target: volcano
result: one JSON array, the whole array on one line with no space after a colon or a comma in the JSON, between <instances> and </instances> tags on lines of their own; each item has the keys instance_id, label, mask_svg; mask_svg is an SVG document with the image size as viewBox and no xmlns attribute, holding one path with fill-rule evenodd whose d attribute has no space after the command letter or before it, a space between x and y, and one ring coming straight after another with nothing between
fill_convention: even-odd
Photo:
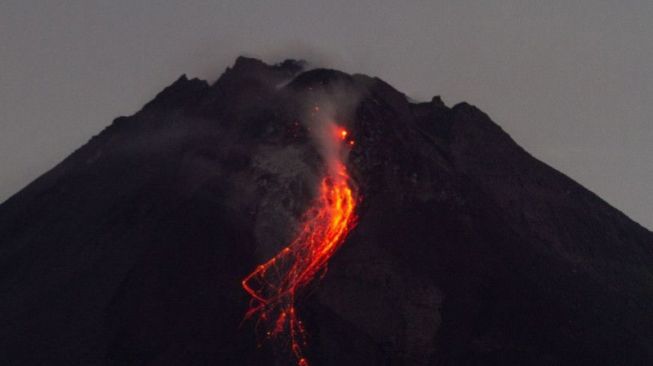
<instances>
[{"instance_id":1,"label":"volcano","mask_svg":"<svg viewBox=\"0 0 653 366\"><path fill-rule=\"evenodd\" d=\"M131 117L120 117L98 135L0 206L0 361L5 365L297 365L298 357L291 343L301 343L301 355L312 365L653 365L653 234L571 179L528 154L482 111L464 102L448 108L439 97L417 104L379 78L327 69L305 69L303 62L288 60L274 66L242 56L213 84L182 76ZM319 202L335 202L327 193L336 185L327 175L335 155L321 144L320 121L328 120L339 128L343 149L337 156L356 196L348 219L331 247L294 253L330 253L319 266L297 266L294 261L275 268L276 278L258 268L290 248L312 221L306 217ZM269 338L270 326L260 315L273 311L277 318L289 309L297 312L303 334L293 341L283 320L279 335ZM300 273L293 285L284 287L286 273ZM312 123L310 113L325 113ZM284 299L266 308L273 299Z\"/></svg>"}]
</instances>

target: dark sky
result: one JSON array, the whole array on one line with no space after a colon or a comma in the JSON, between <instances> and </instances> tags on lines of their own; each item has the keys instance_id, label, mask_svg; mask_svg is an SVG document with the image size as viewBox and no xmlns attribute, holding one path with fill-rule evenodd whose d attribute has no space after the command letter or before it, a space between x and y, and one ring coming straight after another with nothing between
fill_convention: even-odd
<instances>
[{"instance_id":1,"label":"dark sky","mask_svg":"<svg viewBox=\"0 0 653 366\"><path fill-rule=\"evenodd\" d=\"M572 177L645 226L653 229L653 54L653 1L414 1L181 1L174 4L168 1L5 1L0 2L0 200L4 200L87 141L117 116L131 114L182 73L214 81L239 54L261 57L271 63L287 58L305 58L318 65L379 76L417 100L440 94L449 106L465 100L485 111L532 154Z\"/></svg>"}]
</instances>

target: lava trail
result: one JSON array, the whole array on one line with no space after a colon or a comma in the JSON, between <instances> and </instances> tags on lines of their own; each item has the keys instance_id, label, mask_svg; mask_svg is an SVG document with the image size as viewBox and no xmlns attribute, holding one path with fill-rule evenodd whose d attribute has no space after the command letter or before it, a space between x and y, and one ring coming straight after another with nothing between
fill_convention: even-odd
<instances>
[{"instance_id":1,"label":"lava trail","mask_svg":"<svg viewBox=\"0 0 653 366\"><path fill-rule=\"evenodd\" d=\"M316 199L304 214L302 220L302 225L294 240L268 261L260 265L242 281L243 288L252 298L245 319L257 316L262 325L266 327L266 337L271 338L284 334L288 336L291 350L300 366L308 366L303 350L306 345L306 331L297 313L295 304L300 291L316 278L324 275L330 258L343 243L348 233L356 224L357 191L341 158L331 164L331 168L321 181ZM339 127L335 132L339 144L347 141L347 131ZM354 144L352 139L349 144Z\"/></svg>"}]
</instances>

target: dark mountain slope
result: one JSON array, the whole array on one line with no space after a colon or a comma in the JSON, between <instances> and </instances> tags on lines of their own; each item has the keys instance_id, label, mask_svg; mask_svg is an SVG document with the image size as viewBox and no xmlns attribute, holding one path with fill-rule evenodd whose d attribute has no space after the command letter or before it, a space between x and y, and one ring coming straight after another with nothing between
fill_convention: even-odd
<instances>
[{"instance_id":1,"label":"dark mountain slope","mask_svg":"<svg viewBox=\"0 0 653 366\"><path fill-rule=\"evenodd\" d=\"M293 60L272 67L254 59L241 58L212 85L182 76L132 117L121 117L79 150L0 206L0 362L11 365L286 365L293 360L283 349L266 342L258 349L252 323L240 324L249 300L239 283L248 272L290 240L301 214L311 200L324 161L302 124L306 108L327 98L339 123L346 124L356 142L348 160L362 195L358 224L330 264L327 276L298 304L310 334L308 355L314 365L455 365L652 364L653 353L653 234L562 174L531 157L481 111L463 102L449 109L438 98L417 105L380 79L322 69L305 71Z\"/></svg>"}]
</instances>

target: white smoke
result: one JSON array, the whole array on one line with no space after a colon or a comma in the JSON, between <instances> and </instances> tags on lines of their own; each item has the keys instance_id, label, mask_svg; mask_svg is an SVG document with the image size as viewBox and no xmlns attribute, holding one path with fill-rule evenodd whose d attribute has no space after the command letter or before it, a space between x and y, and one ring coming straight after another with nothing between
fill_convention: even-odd
<instances>
[{"instance_id":1,"label":"white smoke","mask_svg":"<svg viewBox=\"0 0 653 366\"><path fill-rule=\"evenodd\" d=\"M360 92L343 85L329 85L329 90L311 91L306 104L306 115L303 121L309 133L326 165L330 177L337 177L342 164L346 164L352 141L352 122L360 97Z\"/></svg>"}]
</instances>

